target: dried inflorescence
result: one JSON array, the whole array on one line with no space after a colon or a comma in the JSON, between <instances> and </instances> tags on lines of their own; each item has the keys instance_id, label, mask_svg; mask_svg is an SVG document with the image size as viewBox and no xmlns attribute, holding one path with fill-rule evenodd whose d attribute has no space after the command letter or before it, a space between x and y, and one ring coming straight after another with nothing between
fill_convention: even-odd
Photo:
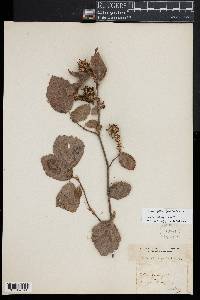
<instances>
[{"instance_id":1,"label":"dried inflorescence","mask_svg":"<svg viewBox=\"0 0 200 300\"><path fill-rule=\"evenodd\" d=\"M75 101L79 100L81 101L85 101L85 102L94 104L97 98L96 94L95 93L94 87L85 86L82 90L83 90L83 94L79 94L74 96Z\"/></svg>"},{"instance_id":2,"label":"dried inflorescence","mask_svg":"<svg viewBox=\"0 0 200 300\"><path fill-rule=\"evenodd\" d=\"M103 153L106 167L106 173L107 189L106 193L108 204L109 216L109 220L102 220L91 206L84 188L79 177L74 174L74 169L81 159L83 155L85 146L83 142L77 137L63 135L59 135L55 140L53 147L53 153L46 155L41 158L41 162L46 175L54 179L61 181L66 181L66 183L61 189L56 198L56 206L72 213L76 212L80 204L82 195L85 199L88 210L98 219L98 224L93 227L91 239L100 255L105 256L112 253L118 249L121 239L120 234L114 222L116 216L116 212L112 210L111 199L119 200L128 196L132 189L130 184L125 181L120 180L110 184L110 170L112 163L118 158L119 165L128 170L134 170L136 165L135 159L129 154L122 150L121 136L119 126L115 124L109 124L107 131L111 137L115 141L118 155L109 163L103 141L101 135L103 128L101 121L101 112L105 107L105 103L99 96L99 85L104 78L107 72L107 68L97 48L89 61L85 59L79 59L78 64L78 70L74 71L68 70L70 75L76 79L76 82L72 83L62 77L52 76L50 79L46 94L48 102L55 111L62 113L69 114L71 120L81 128L88 132L93 133L98 139L100 147ZM94 86L85 85L88 79L92 79ZM74 102L80 104L73 110Z\"/></svg>"},{"instance_id":3,"label":"dried inflorescence","mask_svg":"<svg viewBox=\"0 0 200 300\"><path fill-rule=\"evenodd\" d=\"M105 104L103 100L102 102L99 97L96 98L97 106L97 110L100 110L105 108Z\"/></svg>"},{"instance_id":4,"label":"dried inflorescence","mask_svg":"<svg viewBox=\"0 0 200 300\"><path fill-rule=\"evenodd\" d=\"M106 129L111 137L111 138L115 140L117 146L117 150L120 152L121 152L122 146L120 132L119 126L115 124L109 124L109 127Z\"/></svg>"},{"instance_id":5,"label":"dried inflorescence","mask_svg":"<svg viewBox=\"0 0 200 300\"><path fill-rule=\"evenodd\" d=\"M92 73L91 67L89 62L87 62L85 58L84 60L79 59L78 64L78 68L80 72L82 72L90 74Z\"/></svg>"}]
</instances>

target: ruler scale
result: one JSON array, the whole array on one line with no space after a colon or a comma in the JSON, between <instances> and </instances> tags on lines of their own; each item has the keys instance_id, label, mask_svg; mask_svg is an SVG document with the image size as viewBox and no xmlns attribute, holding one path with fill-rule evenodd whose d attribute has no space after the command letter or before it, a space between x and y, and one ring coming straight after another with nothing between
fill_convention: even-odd
<instances>
[{"instance_id":1,"label":"ruler scale","mask_svg":"<svg viewBox=\"0 0 200 300\"><path fill-rule=\"evenodd\" d=\"M96 1L96 21L110 21L135 22L133 21L142 22L194 22L194 1Z\"/></svg>"}]
</instances>

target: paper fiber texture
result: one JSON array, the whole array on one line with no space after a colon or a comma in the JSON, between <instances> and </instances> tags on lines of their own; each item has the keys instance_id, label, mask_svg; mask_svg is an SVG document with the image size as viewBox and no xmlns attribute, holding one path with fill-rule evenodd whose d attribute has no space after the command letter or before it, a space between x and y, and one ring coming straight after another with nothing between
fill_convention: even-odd
<instances>
[{"instance_id":1,"label":"paper fiber texture","mask_svg":"<svg viewBox=\"0 0 200 300\"><path fill-rule=\"evenodd\" d=\"M173 262L167 266L158 261L153 266L145 259L138 258L138 248L149 249L174 247L180 249L184 253L192 247L192 224L142 224L142 209L151 207L192 209L192 45L193 35L192 24L108 24L100 23L90 24L68 23L21 23L5 22L4 142L4 204L3 243L3 291L5 282L32 282L32 294L55 294L152 293L192 293L191 286L191 259ZM125 151L133 155L137 163L136 169L132 172L122 168L116 161L112 166L111 181L124 180L132 184L132 191L128 197L118 201L113 199L112 205L117 214L115 223L119 229L122 239L118 250L114 256L101 257L91 242L91 228L96 224L96 220L88 211L83 200L75 215L56 207L56 196L64 184L46 176L42 168L40 160L41 156L52 152L52 145L58 135L71 135L79 137L85 144L85 153L76 170L87 190L88 197L98 213L105 219L109 216L106 198L106 187L105 166L98 142L95 138L71 122L67 116L55 112L46 101L46 88L52 74L71 80L67 68L74 69L78 59L91 58L97 45L108 70L99 90L100 96L107 106L102 115L102 122L106 126L110 123L117 123L120 127ZM110 160L115 152L113 142L105 131L103 137Z\"/></svg>"}]
</instances>

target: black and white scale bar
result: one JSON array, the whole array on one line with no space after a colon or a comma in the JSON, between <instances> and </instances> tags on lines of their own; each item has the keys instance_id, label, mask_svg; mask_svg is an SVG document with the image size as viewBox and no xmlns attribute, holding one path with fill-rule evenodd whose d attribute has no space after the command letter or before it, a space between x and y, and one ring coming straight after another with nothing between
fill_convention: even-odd
<instances>
[{"instance_id":1,"label":"black and white scale bar","mask_svg":"<svg viewBox=\"0 0 200 300\"><path fill-rule=\"evenodd\" d=\"M139 22L194 22L194 1L96 1L96 21L119 21L126 22L124 21L132 22L134 21Z\"/></svg>"}]
</instances>

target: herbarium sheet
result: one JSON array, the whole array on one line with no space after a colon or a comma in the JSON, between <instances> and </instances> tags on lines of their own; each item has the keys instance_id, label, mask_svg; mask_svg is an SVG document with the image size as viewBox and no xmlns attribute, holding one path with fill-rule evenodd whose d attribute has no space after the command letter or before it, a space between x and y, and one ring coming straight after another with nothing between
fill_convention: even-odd
<instances>
[{"instance_id":1,"label":"herbarium sheet","mask_svg":"<svg viewBox=\"0 0 200 300\"><path fill-rule=\"evenodd\" d=\"M5 22L4 142L4 213L3 236L3 276L2 287L3 293L66 294L192 294L192 63L192 24L130 24L98 23L92 24L70 23L23 23Z\"/></svg>"}]
</instances>

